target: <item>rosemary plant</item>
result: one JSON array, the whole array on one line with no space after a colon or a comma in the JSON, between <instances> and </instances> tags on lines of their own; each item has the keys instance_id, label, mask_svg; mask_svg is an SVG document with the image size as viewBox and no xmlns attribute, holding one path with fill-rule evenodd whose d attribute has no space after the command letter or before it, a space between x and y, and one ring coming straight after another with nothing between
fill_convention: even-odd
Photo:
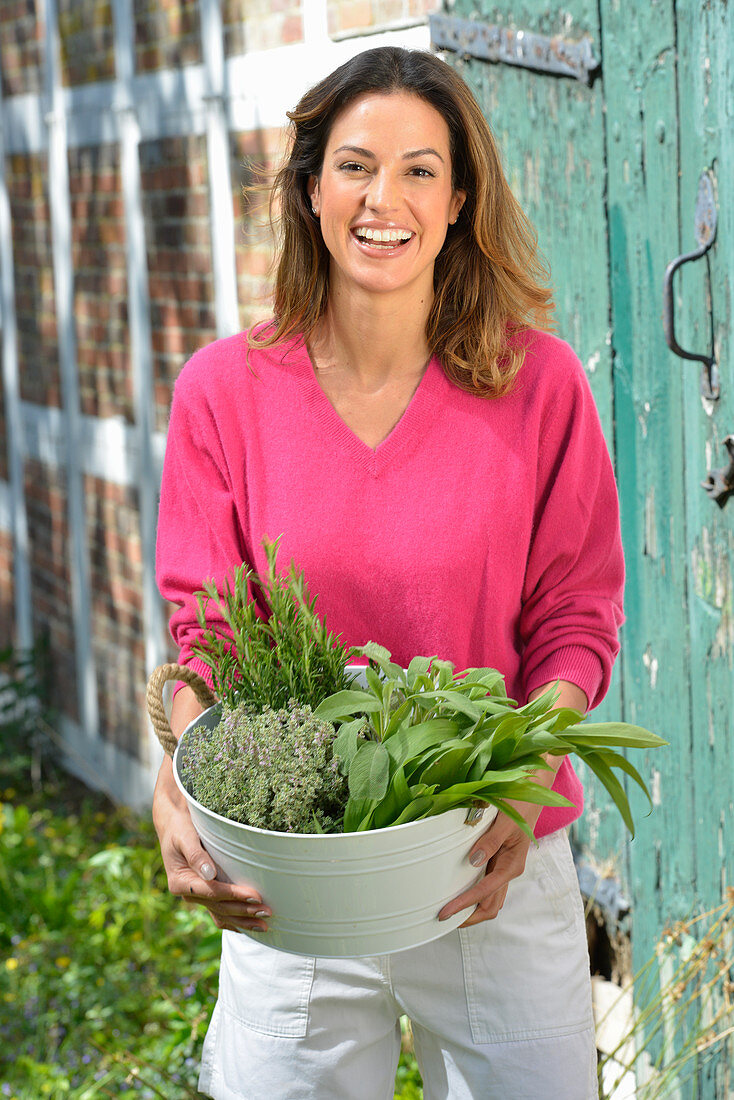
<instances>
[{"instance_id":1,"label":"rosemary plant","mask_svg":"<svg viewBox=\"0 0 734 1100\"><path fill-rule=\"evenodd\" d=\"M349 686L353 680L345 667L356 651L343 645L340 637L330 632L315 611L316 598L310 595L303 573L298 571L292 561L287 576L277 575L276 566L279 538L272 542L265 539L264 544L267 560L267 572L263 577L243 564L235 568L231 579L225 579L222 594L211 580L196 594L198 606L197 617L202 630L201 640L193 648L194 654L211 670L214 691L223 703L231 707L240 702L255 711L269 707L277 711L288 705L291 700L315 708L322 699ZM223 637L209 620L224 624L231 637Z\"/></svg>"}]
</instances>

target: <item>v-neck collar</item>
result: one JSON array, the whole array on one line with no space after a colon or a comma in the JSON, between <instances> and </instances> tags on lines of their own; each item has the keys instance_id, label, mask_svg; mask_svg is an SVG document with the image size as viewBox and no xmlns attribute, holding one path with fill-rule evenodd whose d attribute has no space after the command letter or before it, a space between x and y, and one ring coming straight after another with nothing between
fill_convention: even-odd
<instances>
[{"instance_id":1,"label":"v-neck collar","mask_svg":"<svg viewBox=\"0 0 734 1100\"><path fill-rule=\"evenodd\" d=\"M292 349L293 356L298 359L299 373L303 380L308 408L335 445L339 447L363 468L377 476L387 467L391 465L402 451L420 436L425 429L427 412L436 390L444 376L443 371L437 356L431 356L425 371L404 412L387 437L375 448L370 447L341 417L319 383L314 366L305 343L301 340Z\"/></svg>"}]
</instances>

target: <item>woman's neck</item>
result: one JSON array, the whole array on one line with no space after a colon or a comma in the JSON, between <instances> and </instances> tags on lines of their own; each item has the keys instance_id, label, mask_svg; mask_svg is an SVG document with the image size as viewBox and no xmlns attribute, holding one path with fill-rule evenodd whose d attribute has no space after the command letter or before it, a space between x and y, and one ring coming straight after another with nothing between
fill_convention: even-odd
<instances>
[{"instance_id":1,"label":"woman's neck","mask_svg":"<svg viewBox=\"0 0 734 1100\"><path fill-rule=\"evenodd\" d=\"M416 295L340 294L337 286L330 290L329 303L318 329L310 341L310 351L317 370L321 373L338 371L351 377L352 384L368 392L383 387L388 381L422 373L430 356L430 351L426 338L426 327L431 301L416 300Z\"/></svg>"}]
</instances>

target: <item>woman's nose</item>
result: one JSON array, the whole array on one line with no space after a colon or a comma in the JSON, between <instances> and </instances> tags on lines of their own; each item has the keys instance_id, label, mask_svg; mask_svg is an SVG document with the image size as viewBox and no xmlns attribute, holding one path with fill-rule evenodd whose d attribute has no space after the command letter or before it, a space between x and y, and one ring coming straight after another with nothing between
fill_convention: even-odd
<instances>
[{"instance_id":1,"label":"woman's nose","mask_svg":"<svg viewBox=\"0 0 734 1100\"><path fill-rule=\"evenodd\" d=\"M366 203L369 208L375 211L393 210L397 205L397 192L395 182L388 174L378 171L371 178L366 197Z\"/></svg>"}]
</instances>

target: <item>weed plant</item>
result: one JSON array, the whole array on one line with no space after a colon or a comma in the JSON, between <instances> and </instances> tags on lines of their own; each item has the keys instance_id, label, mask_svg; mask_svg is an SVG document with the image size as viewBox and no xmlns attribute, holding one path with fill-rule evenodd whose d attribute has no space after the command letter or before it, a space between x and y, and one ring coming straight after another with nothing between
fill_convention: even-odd
<instances>
[{"instance_id":1,"label":"weed plant","mask_svg":"<svg viewBox=\"0 0 734 1100\"><path fill-rule=\"evenodd\" d=\"M706 1072L713 1058L723 1056L723 1061L730 1064L734 1031L734 888L729 887L723 904L711 910L678 922L663 931L653 954L632 980L634 1017L614 1049L607 1052L599 1061L600 1100L611 1100L629 1077L635 1076L635 1100L663 1100L667 1097L699 1097L699 1078ZM604 1025L605 1017L596 1023Z\"/></svg>"}]
</instances>

